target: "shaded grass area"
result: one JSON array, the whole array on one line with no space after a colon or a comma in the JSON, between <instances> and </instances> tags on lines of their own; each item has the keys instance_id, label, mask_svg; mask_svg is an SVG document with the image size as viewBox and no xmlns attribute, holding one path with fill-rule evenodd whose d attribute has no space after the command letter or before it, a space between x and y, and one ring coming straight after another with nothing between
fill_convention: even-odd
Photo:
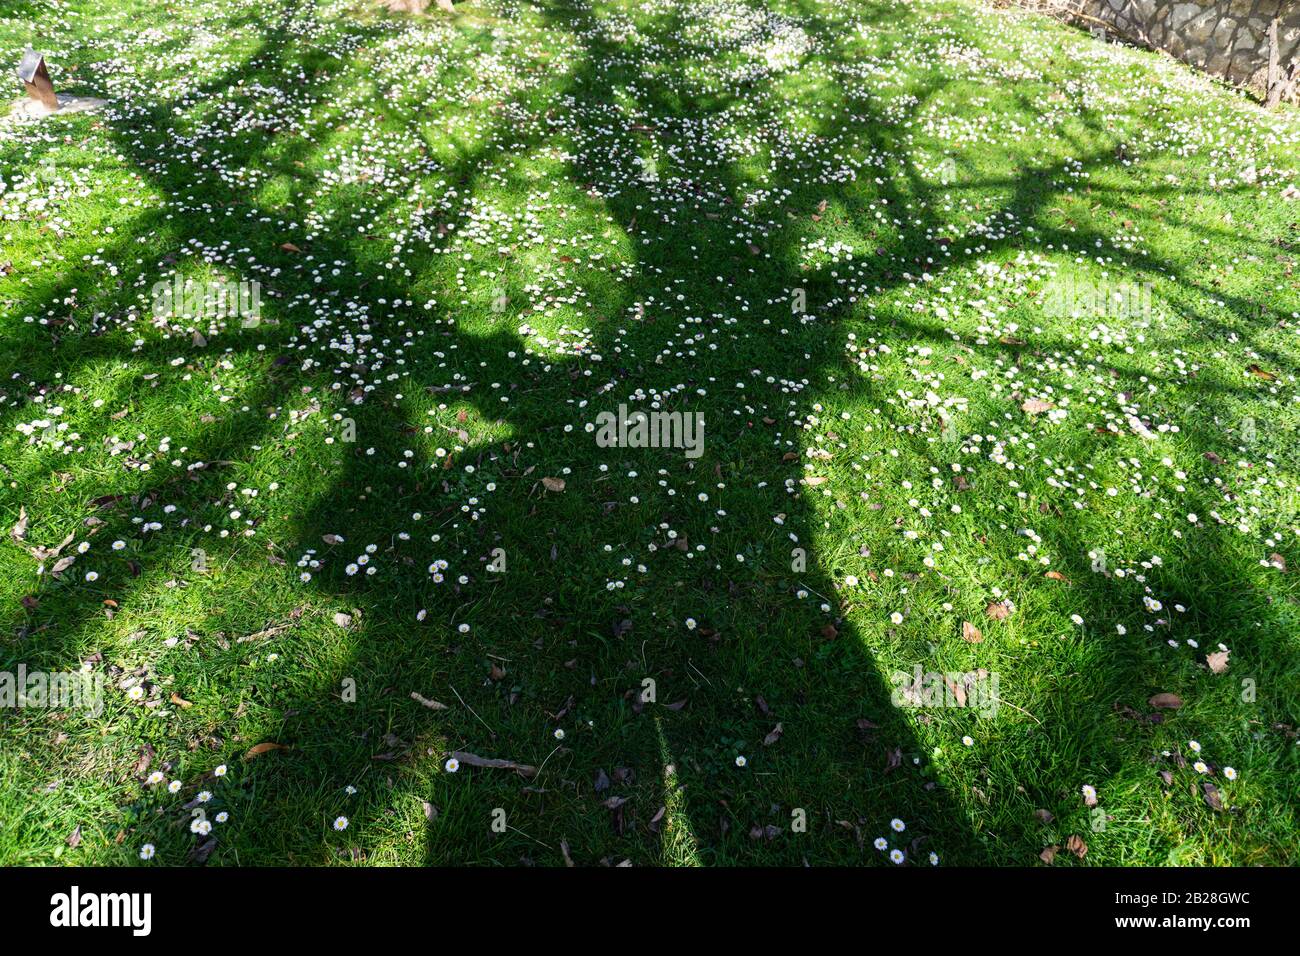
<instances>
[{"instance_id":1,"label":"shaded grass area","mask_svg":"<svg viewBox=\"0 0 1300 956\"><path fill-rule=\"evenodd\" d=\"M54 161L56 183L86 181L86 192L4 224L4 517L32 516L26 541L6 541L3 666L106 671L111 685L102 715L24 709L3 715L1 860L124 862L149 841L163 863L182 863L196 844L186 804L205 789L230 816L209 848L212 863L677 863L882 863L878 835L916 862L1023 863L1081 833L1090 863L1279 864L1295 859L1296 585L1267 555L1296 562L1295 208L1278 197L1295 165L1297 128L1156 57L1105 47L1053 24L948 4L487 4L423 23L289 0L188 10L139 47L76 42L101 18L120 32L143 4L82 6L59 39L93 91L132 63L156 88L105 116L68 120L69 134L0 137L6 167ZM263 325L155 328L147 291L170 268L256 276L265 290ZM583 426L639 389L708 422L705 454L597 447ZM924 671L997 673L1003 706L987 719L968 708L894 707L892 674ZM1150 282L1154 309L1135 316L1051 316L1042 301L1059 276ZM57 580L28 551L73 532L94 548ZM455 750L540 766L529 780L503 770L443 770ZM15 429L58 403L77 438L30 440ZM812 41L793 68L775 67L792 26ZM181 792L141 784L144 746ZM1031 396L1070 410L1062 422L1022 411ZM326 562L304 583L294 565L308 548ZM1231 647L1228 673L1209 673L1205 652ZM1176 692L1185 706L1155 715L1148 698ZM371 544L376 575L343 570ZM134 677L152 698L132 703L120 685ZM22 26L6 20L0 42L21 46ZM1100 817L1080 797L1085 783L1099 789ZM1191 769L1194 738L1215 774ZM994 622L985 608L1006 598L1015 610ZM1206 805L1208 778L1228 808ZM268 740L289 749L242 756Z\"/></svg>"}]
</instances>

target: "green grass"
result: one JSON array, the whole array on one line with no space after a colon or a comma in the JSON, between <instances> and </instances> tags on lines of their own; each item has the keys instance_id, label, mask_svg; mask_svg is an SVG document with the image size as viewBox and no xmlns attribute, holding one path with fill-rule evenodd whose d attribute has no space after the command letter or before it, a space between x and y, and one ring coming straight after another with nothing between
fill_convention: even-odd
<instances>
[{"instance_id":1,"label":"green grass","mask_svg":"<svg viewBox=\"0 0 1300 956\"><path fill-rule=\"evenodd\" d=\"M1062 846L1054 865L1295 864L1300 629L1300 279L1296 278L1300 123L1157 54L1105 44L1052 21L965 2L484 0L418 20L377 13L365 2L214 0L161 13L147 0L67 1L52 19L21 3L0 16L0 60L43 45L60 90L109 98L106 111L0 127L0 522L27 527L0 540L0 671L90 671L106 680L104 709L23 707L0 711L0 864L133 863L185 864L199 845L210 864L565 864L682 865L884 863L877 836L906 852L907 864L1037 864L1044 847ZM150 290L176 275L260 282L263 321L158 319ZM706 420L704 450L599 447L587 427L602 412L653 403ZM998 707L894 706L895 674L914 669L996 676ZM1121 309L1058 306L1060 289L1142 290ZM229 817L206 843L188 828L198 792ZM443 764L455 750L530 764L537 774ZM1232 651L1225 674L1205 662L1220 645ZM1178 694L1183 707L1156 711L1154 694Z\"/></svg>"}]
</instances>

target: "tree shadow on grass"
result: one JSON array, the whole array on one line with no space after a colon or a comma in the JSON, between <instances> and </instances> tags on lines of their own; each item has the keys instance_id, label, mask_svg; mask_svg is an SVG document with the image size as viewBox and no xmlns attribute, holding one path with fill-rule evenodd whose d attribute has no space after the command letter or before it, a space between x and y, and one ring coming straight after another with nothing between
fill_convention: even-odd
<instances>
[{"instance_id":1,"label":"tree shadow on grass","mask_svg":"<svg viewBox=\"0 0 1300 956\"><path fill-rule=\"evenodd\" d=\"M330 557L311 582L313 613L357 607L344 658L326 655L309 688L258 690L295 753L250 766L248 804L259 829L214 859L231 862L321 861L336 844L303 827L303 808L328 805L344 782L377 779L353 825L370 834L422 825L421 800L433 798L441 814L426 835L429 862L561 861L560 840L580 862L855 862L876 857L867 843L896 815L911 825L897 845L957 862L1026 862L1043 840L1031 810L1063 796L1035 790L1021 767L1005 775L1029 793L992 792L992 799L1025 806L1011 832L982 833L967 790L954 796L890 696L887 676L867 646L923 657L905 633L860 634L842 616L861 598L836 590L855 555L820 529L826 517L784 452L808 453L803 416L817 402L887 403L881 384L854 374L842 351L843 322L862 316L834 275L802 270L799 235L774 229L752 254L734 227L763 232L755 217L735 214L754 182L736 160L657 186L678 200L678 222L654 223L641 190L610 190L645 142L608 121L651 122L650 137L692 136L691 118L720 116L742 103L755 127L781 122L770 97L710 93L705 105L628 57L584 9L555 4L541 8L555 34L578 39L582 52L558 96L596 131L551 190L585 208L592 228L610 222L631 241L650 237L633 273L614 282L590 272L590 310L603 315L581 357L535 359L550 372L522 371L516 356L528 345L518 334L478 323L469 332L433 325L406 357L417 370L404 393L423 387L512 437L463 447L444 470L419 437L421 403L382 395L321 406L352 418L359 440L343 449L290 537ZM595 450L610 476L583 472L595 449L590 434L562 432L575 402L611 412L633 387L663 395L666 409L704 413L709 438L693 469L661 450ZM1136 654L1120 669L1099 667L1097 681L1054 716L999 712L995 734L1039 735L1043 767L1064 759L1092 769L1078 742L1095 740L1096 710L1157 682L1158 661ZM894 263L932 253L937 190L906 172L899 186L885 176L880 193L921 220L886 243L874 276L880 296L908 281ZM329 376L274 361L243 403L282 406L284 393L359 370L337 355ZM608 544L672 583L672 606L661 607L633 586L609 591ZM428 584L429 551L398 536L416 510L427 528L466 522L447 538L447 583ZM461 749L542 766L529 781L499 770L467 771L472 781L439 775L444 754ZM277 440L270 423L250 419L201 447L208 461L239 461L256 445ZM889 424L917 461L946 466L932 441L942 422L891 410ZM865 150L897 155L896 126L857 99L836 104L857 116ZM350 296L372 307L376 333L396 331L380 301L416 297L379 271ZM1060 168L1025 172L1006 208L1028 223L1052 193L1042 186ZM630 505L617 490L618 475L662 470L676 493ZM469 197L501 191L501 172L481 153L466 155L459 171ZM474 530L458 509L486 478L467 478L466 463L509 491L491 498L490 520ZM373 585L344 574L341 566L367 543L379 543L385 574ZM94 635L93 617L81 633L39 634L44 659L66 661ZM728 323L738 300L770 304L779 336ZM890 334L937 347L949 344L942 328L889 315ZM436 257L415 255L415 286L454 290L455 276ZM680 72L692 61L682 9L658 20L652 38L681 44ZM527 301L534 277L522 257L499 276L509 301ZM429 611L429 654L411 656L412 595ZM1055 526L1055 553L1078 560L1089 542L1063 523ZM322 260L348 262L354 245L324 235L308 251ZM1195 593L1207 629L1240 635L1240 624L1214 615L1215 602ZM734 247L728 276L708 275L698 255ZM832 497L825 505L880 527L907 513L840 508ZM568 464L578 472L559 496L539 486L538 478ZM697 372L688 361L653 362L658 350L705 352L711 365ZM406 696L411 689L447 701L450 711L432 715ZM768 190L808 194L790 171L769 176ZM277 229L253 225L248 238L259 249L284 241ZM160 568L115 595L146 594L167 576ZM524 136L509 146L535 159L552 143ZM483 568L499 546L509 568L497 581ZM259 67L269 80L288 73L280 51ZM172 193L180 173L156 163L152 174ZM193 234L217 240L224 224L185 223ZM799 288L814 319L799 321L789 310ZM1137 761L1134 749L1114 747L1103 766ZM980 239L986 249L1014 248L1016 234ZM126 134L119 141L142 166L151 157ZM1246 581L1246 568L1223 561L1222 579ZM135 505L158 497L159 485L144 482ZM790 568L795 545L808 551L805 570ZM529 196L527 181L515 179L503 196ZM165 108L148 120L165 144ZM358 684L356 703L341 700L345 678ZM108 512L105 538L130 520ZM807 815L807 835L790 829L796 809ZM1090 607L1104 614L1109 599L1093 588ZM314 544L346 527L346 545ZM496 807L505 809L506 833L491 830ZM1025 346L986 346L1011 360ZM374 463L395 462L414 444L409 469ZM1053 238L1083 245L1094 236L1063 233ZM655 681L655 702L640 700L646 678ZM43 615L65 595L42 595ZM556 727L569 728L564 743L545 736ZM473 631L461 637L450 626L471 620ZM722 128L706 126L697 149ZM848 391L821 384L833 374ZM506 676L484 679L493 662ZM834 197L852 212L857 197Z\"/></svg>"}]
</instances>

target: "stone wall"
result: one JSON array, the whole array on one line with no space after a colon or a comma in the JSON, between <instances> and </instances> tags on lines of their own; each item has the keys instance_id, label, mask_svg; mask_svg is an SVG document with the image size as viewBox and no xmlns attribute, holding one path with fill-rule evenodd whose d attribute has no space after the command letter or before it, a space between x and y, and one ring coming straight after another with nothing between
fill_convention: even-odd
<instances>
[{"instance_id":1,"label":"stone wall","mask_svg":"<svg viewBox=\"0 0 1300 956\"><path fill-rule=\"evenodd\" d=\"M1123 37L1161 49L1212 74L1262 90L1266 82L1269 47L1267 33L1271 19L1280 16L1279 40L1280 62L1283 75L1289 63L1300 56L1300 3L1295 0L1077 0L1081 12L1110 24Z\"/></svg>"}]
</instances>

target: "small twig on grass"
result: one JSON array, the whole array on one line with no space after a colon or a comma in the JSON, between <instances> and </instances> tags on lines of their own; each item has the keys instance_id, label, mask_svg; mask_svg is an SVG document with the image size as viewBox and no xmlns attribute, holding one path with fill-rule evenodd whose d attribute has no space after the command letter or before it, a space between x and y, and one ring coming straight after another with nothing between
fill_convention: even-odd
<instances>
[{"instance_id":1,"label":"small twig on grass","mask_svg":"<svg viewBox=\"0 0 1300 956\"><path fill-rule=\"evenodd\" d=\"M694 665L693 661L688 660L688 665L695 670L695 672L709 684L709 686L713 686L711 682L696 665Z\"/></svg>"},{"instance_id":2,"label":"small twig on grass","mask_svg":"<svg viewBox=\"0 0 1300 956\"><path fill-rule=\"evenodd\" d=\"M541 774L551 756L560 749L561 749L562 745L557 745L544 759L537 769L536 773L533 778L534 784L540 780Z\"/></svg>"},{"instance_id":3,"label":"small twig on grass","mask_svg":"<svg viewBox=\"0 0 1300 956\"><path fill-rule=\"evenodd\" d=\"M497 736L492 729L464 700L452 685L448 685L453 691L462 704L464 706L484 725L493 739Z\"/></svg>"},{"instance_id":4,"label":"small twig on grass","mask_svg":"<svg viewBox=\"0 0 1300 956\"><path fill-rule=\"evenodd\" d=\"M514 826L507 824L507 828L519 833L528 839L550 850L554 849L553 848Z\"/></svg>"},{"instance_id":5,"label":"small twig on grass","mask_svg":"<svg viewBox=\"0 0 1300 956\"><path fill-rule=\"evenodd\" d=\"M994 698L995 703L1004 704L1024 714L1034 720L1040 726L1042 726L1042 722L1035 716L1026 710L999 697Z\"/></svg>"}]
</instances>

